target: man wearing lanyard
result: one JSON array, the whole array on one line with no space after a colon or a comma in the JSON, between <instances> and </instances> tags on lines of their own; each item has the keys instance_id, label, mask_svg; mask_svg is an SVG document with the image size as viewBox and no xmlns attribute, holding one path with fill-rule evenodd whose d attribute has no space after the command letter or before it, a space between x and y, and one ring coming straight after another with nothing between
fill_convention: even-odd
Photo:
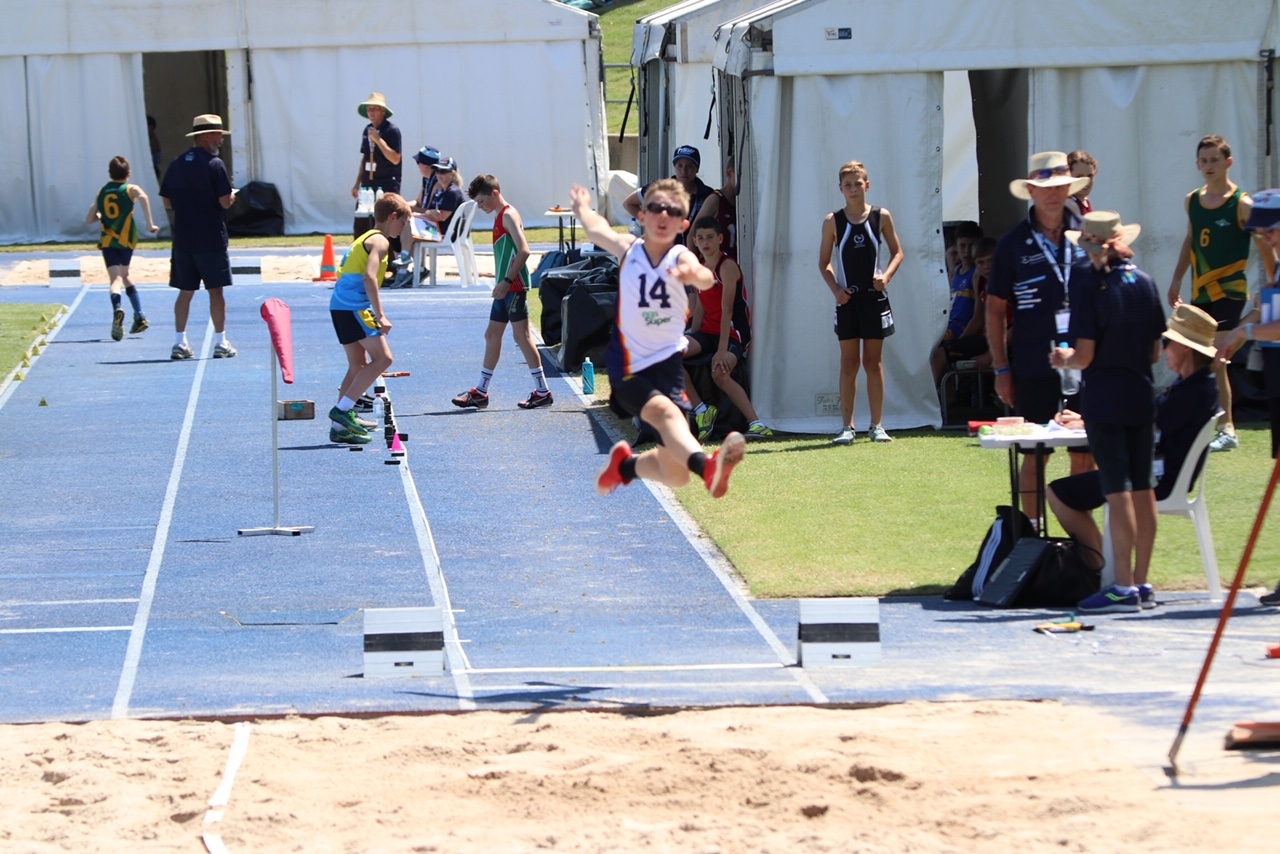
<instances>
[{"instance_id":1,"label":"man wearing lanyard","mask_svg":"<svg viewBox=\"0 0 1280 854\"><path fill-rule=\"evenodd\" d=\"M1070 314L1068 291L1073 269L1083 270L1088 264L1087 254L1065 239L1064 230L1079 227L1066 209L1067 198L1084 187L1089 178L1072 178L1064 151L1033 153L1027 178L1011 181L1010 190L1015 197L1034 203L1028 216L1000 239L994 254L992 276L986 295L987 329L998 397L1029 422L1044 424L1051 420L1063 405L1059 376L1049 363L1049 352L1055 342L1066 340ZM1037 472L1033 456L1024 457L1020 471L1020 488L1024 513L1038 519ZM1092 459L1085 453L1072 453L1072 474L1092 469Z\"/></svg>"}]
</instances>

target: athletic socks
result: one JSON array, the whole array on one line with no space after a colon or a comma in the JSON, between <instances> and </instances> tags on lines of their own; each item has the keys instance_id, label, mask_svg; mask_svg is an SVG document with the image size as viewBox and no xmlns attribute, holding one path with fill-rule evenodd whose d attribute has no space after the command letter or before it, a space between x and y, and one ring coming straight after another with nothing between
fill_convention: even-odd
<instances>
[{"instance_id":1,"label":"athletic socks","mask_svg":"<svg viewBox=\"0 0 1280 854\"><path fill-rule=\"evenodd\" d=\"M702 414L706 410L707 406L706 402L702 402L697 405L694 410L695 416Z\"/></svg>"},{"instance_id":2,"label":"athletic socks","mask_svg":"<svg viewBox=\"0 0 1280 854\"><path fill-rule=\"evenodd\" d=\"M699 476L703 475L705 469L706 459L705 453L699 451L690 455L687 465L690 472Z\"/></svg>"},{"instance_id":3,"label":"athletic socks","mask_svg":"<svg viewBox=\"0 0 1280 854\"><path fill-rule=\"evenodd\" d=\"M494 371L482 368L480 375L480 379L476 386L476 391L487 394L491 380L494 374Z\"/></svg>"},{"instance_id":4,"label":"athletic socks","mask_svg":"<svg viewBox=\"0 0 1280 854\"><path fill-rule=\"evenodd\" d=\"M636 477L636 465L637 457L633 455L622 461L619 466L619 472L624 485L630 484Z\"/></svg>"},{"instance_id":5,"label":"athletic socks","mask_svg":"<svg viewBox=\"0 0 1280 854\"><path fill-rule=\"evenodd\" d=\"M225 331L221 332L216 332L216 338L215 345L221 345L225 346L228 342L227 341L227 337Z\"/></svg>"},{"instance_id":6,"label":"athletic socks","mask_svg":"<svg viewBox=\"0 0 1280 854\"><path fill-rule=\"evenodd\" d=\"M187 344L187 339L184 331L182 332L177 332L175 339L175 345L183 345Z\"/></svg>"},{"instance_id":7,"label":"athletic socks","mask_svg":"<svg viewBox=\"0 0 1280 854\"><path fill-rule=\"evenodd\" d=\"M121 304L121 295L117 293L113 292L109 294L113 310L120 308Z\"/></svg>"},{"instance_id":8,"label":"athletic socks","mask_svg":"<svg viewBox=\"0 0 1280 854\"><path fill-rule=\"evenodd\" d=\"M751 421L748 426L748 430L754 428L758 425L762 427L765 426L761 420L757 419L758 420Z\"/></svg>"},{"instance_id":9,"label":"athletic socks","mask_svg":"<svg viewBox=\"0 0 1280 854\"><path fill-rule=\"evenodd\" d=\"M344 395L336 405L339 410L344 412L349 411L355 406L355 401Z\"/></svg>"},{"instance_id":10,"label":"athletic socks","mask_svg":"<svg viewBox=\"0 0 1280 854\"><path fill-rule=\"evenodd\" d=\"M539 367L530 371L531 375L536 383L536 390L540 393L549 393L549 388L546 383L543 369Z\"/></svg>"},{"instance_id":11,"label":"athletic socks","mask_svg":"<svg viewBox=\"0 0 1280 854\"><path fill-rule=\"evenodd\" d=\"M135 316L142 316L141 302L136 287L132 285L125 288L125 292L131 304ZM113 306L119 306L119 299L118 295L113 295Z\"/></svg>"}]
</instances>

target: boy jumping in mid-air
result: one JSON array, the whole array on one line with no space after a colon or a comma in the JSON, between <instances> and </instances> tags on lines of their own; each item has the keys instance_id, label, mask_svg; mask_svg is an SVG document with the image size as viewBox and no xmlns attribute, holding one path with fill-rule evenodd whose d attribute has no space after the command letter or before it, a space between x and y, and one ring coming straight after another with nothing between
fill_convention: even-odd
<instances>
[{"instance_id":1,"label":"boy jumping in mid-air","mask_svg":"<svg viewBox=\"0 0 1280 854\"><path fill-rule=\"evenodd\" d=\"M495 275L502 273L492 292L493 302L488 325L485 332L485 351L478 385L451 399L457 407L483 409L489 404L489 386L501 354L502 334L510 323L514 340L524 355L536 386L528 398L516 404L524 410L552 405L553 398L545 379L539 352L528 323L527 294L530 282L526 264L530 251L519 212L502 197L498 179L488 174L480 174L469 184L468 195L484 213L495 213L493 236Z\"/></svg>"},{"instance_id":2,"label":"boy jumping in mid-air","mask_svg":"<svg viewBox=\"0 0 1280 854\"><path fill-rule=\"evenodd\" d=\"M688 402L684 392L683 358L684 330L689 305L685 284L704 291L714 286L714 275L687 249L674 241L688 227L689 195L677 180L663 178L650 185L638 216L644 237L615 233L603 216L591 210L589 191L575 184L570 191L573 212L594 244L620 258L617 316L605 356L613 395L624 410L648 424L659 435L659 446L636 456L626 441L616 442L596 480L597 491L604 496L638 477L677 487L688 483L690 472L700 475L713 498L725 495L731 471L743 457L745 442L741 433L730 432L718 450L708 457L690 431L687 418Z\"/></svg>"},{"instance_id":3,"label":"boy jumping in mid-air","mask_svg":"<svg viewBox=\"0 0 1280 854\"><path fill-rule=\"evenodd\" d=\"M374 205L375 228L365 232L351 244L340 265L340 274L331 297L330 310L335 331L347 357L348 367L341 385L340 400L329 412L331 422L330 441L342 444L362 445L372 441L368 430L353 411L357 400L392 364L392 354L386 338L392 324L383 311L379 289L386 272L392 239L400 237L411 215L410 204L397 194L387 192Z\"/></svg>"},{"instance_id":4,"label":"boy jumping in mid-air","mask_svg":"<svg viewBox=\"0 0 1280 854\"><path fill-rule=\"evenodd\" d=\"M123 323L125 315L121 305L122 288L129 299L135 315L129 334L137 334L148 328L149 324L142 311L139 295L128 274L133 251L138 241L138 231L133 213L135 205L141 209L146 219L149 232L154 235L160 228L154 223L148 197L139 185L127 183L132 171L128 162L123 156L116 156L109 162L109 182L102 187L86 216L86 223L100 222L102 232L99 243L109 277L110 297L113 310L112 340L120 341L124 334Z\"/></svg>"}]
</instances>

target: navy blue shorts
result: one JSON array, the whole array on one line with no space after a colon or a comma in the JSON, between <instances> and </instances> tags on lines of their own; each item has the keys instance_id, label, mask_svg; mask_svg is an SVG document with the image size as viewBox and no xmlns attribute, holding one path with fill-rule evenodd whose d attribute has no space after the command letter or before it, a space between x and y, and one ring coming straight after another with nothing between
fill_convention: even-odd
<instances>
[{"instance_id":1,"label":"navy blue shorts","mask_svg":"<svg viewBox=\"0 0 1280 854\"><path fill-rule=\"evenodd\" d=\"M629 414L637 417L649 399L655 396L664 396L671 400L684 412L692 411L684 387L683 354L677 353L664 360L649 366L636 373L621 377L610 376L612 398Z\"/></svg>"},{"instance_id":2,"label":"navy blue shorts","mask_svg":"<svg viewBox=\"0 0 1280 854\"><path fill-rule=\"evenodd\" d=\"M134 249L118 247L108 247L101 250L105 265L108 269L114 266L118 266L129 267Z\"/></svg>"},{"instance_id":3,"label":"navy blue shorts","mask_svg":"<svg viewBox=\"0 0 1280 854\"><path fill-rule=\"evenodd\" d=\"M527 297L526 291L510 291L502 298L493 300L490 316L491 322L506 323L528 320Z\"/></svg>"},{"instance_id":4,"label":"navy blue shorts","mask_svg":"<svg viewBox=\"0 0 1280 854\"><path fill-rule=\"evenodd\" d=\"M382 335L380 328L374 319L371 309L352 310L348 309L331 309L332 322L339 341L344 346L362 341L367 338Z\"/></svg>"},{"instance_id":5,"label":"navy blue shorts","mask_svg":"<svg viewBox=\"0 0 1280 854\"><path fill-rule=\"evenodd\" d=\"M1098 467L1103 495L1129 491L1141 491L1155 488L1156 482L1153 473L1154 445L1154 424L1129 425L1086 423L1089 445Z\"/></svg>"},{"instance_id":6,"label":"navy blue shorts","mask_svg":"<svg viewBox=\"0 0 1280 854\"><path fill-rule=\"evenodd\" d=\"M1063 400L1061 393L1061 381L1056 373L1050 376L1030 377L1020 377L1014 374L1014 392L1015 398L1014 413L1032 424L1047 424L1058 413L1060 405L1075 412L1080 412L1079 394ZM1083 446L1067 448L1069 453L1089 453L1089 448ZM1045 448L1042 453L1047 456L1053 453L1054 448ZM1034 453L1031 449L1020 449L1020 453Z\"/></svg>"},{"instance_id":7,"label":"navy blue shorts","mask_svg":"<svg viewBox=\"0 0 1280 854\"><path fill-rule=\"evenodd\" d=\"M714 355L719 349L720 335L699 330L686 335L691 341L696 341L699 347L699 352L689 358L695 358L707 355ZM732 337L729 342L728 351L737 357L740 362L745 358L744 349L741 342Z\"/></svg>"},{"instance_id":8,"label":"navy blue shorts","mask_svg":"<svg viewBox=\"0 0 1280 854\"><path fill-rule=\"evenodd\" d=\"M195 253L174 247L171 254L169 286L180 290L189 291L198 290L202 281L207 289L227 287L232 284L229 256L225 249L219 251Z\"/></svg>"}]
</instances>

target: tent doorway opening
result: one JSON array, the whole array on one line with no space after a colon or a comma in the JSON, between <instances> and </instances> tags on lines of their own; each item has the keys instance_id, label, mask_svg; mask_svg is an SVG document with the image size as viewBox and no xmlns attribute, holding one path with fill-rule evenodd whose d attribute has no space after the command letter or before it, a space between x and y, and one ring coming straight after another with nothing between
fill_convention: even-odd
<instances>
[{"instance_id":1,"label":"tent doorway opening","mask_svg":"<svg viewBox=\"0 0 1280 854\"><path fill-rule=\"evenodd\" d=\"M146 113L156 120L156 129L161 151L158 164L158 181L172 159L190 147L190 141L185 135L190 132L193 118L199 114L213 113L222 117L225 125L229 127L229 111L226 55L224 51L194 51L143 54L143 84ZM229 174L234 174L231 145L224 141L220 156L226 164Z\"/></svg>"}]
</instances>

